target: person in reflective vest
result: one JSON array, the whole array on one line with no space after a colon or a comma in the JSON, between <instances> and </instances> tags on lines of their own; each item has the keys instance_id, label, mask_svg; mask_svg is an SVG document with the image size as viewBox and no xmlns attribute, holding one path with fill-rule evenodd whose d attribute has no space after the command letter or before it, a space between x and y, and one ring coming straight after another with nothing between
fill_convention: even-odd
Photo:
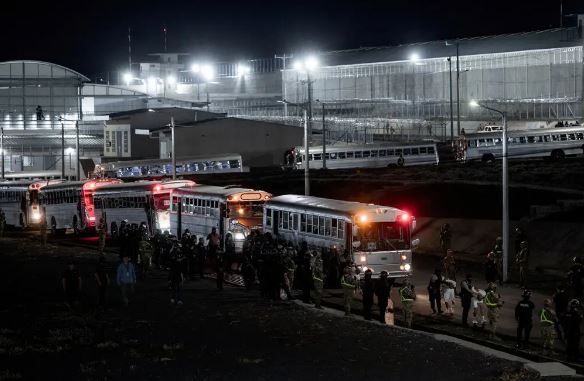
<instances>
[{"instance_id":1,"label":"person in reflective vest","mask_svg":"<svg viewBox=\"0 0 584 381\"><path fill-rule=\"evenodd\" d=\"M487 292L484 302L487 307L487 316L489 323L489 339L496 339L497 321L498 323L499 310L503 303L500 296L497 292L497 285L494 283L490 283Z\"/></svg>"},{"instance_id":2,"label":"person in reflective vest","mask_svg":"<svg viewBox=\"0 0 584 381\"><path fill-rule=\"evenodd\" d=\"M400 299L402 306L403 316L405 323L408 328L412 328L413 314L412 309L416 296L414 288L411 283L409 278L405 278L403 285L399 290Z\"/></svg>"},{"instance_id":3,"label":"person in reflective vest","mask_svg":"<svg viewBox=\"0 0 584 381\"><path fill-rule=\"evenodd\" d=\"M344 302L345 316L351 316L351 302L353 298L355 290L355 281L351 271L351 266L346 266L344 270L344 274L341 280L341 286L343 290L344 294Z\"/></svg>"},{"instance_id":4,"label":"person in reflective vest","mask_svg":"<svg viewBox=\"0 0 584 381\"><path fill-rule=\"evenodd\" d=\"M555 326L557 323L557 318L553 310L551 308L553 302L549 299L544 300L544 308L540 312L540 318L541 334L543 342L543 346L542 350L544 355L553 354L555 334Z\"/></svg>"},{"instance_id":5,"label":"person in reflective vest","mask_svg":"<svg viewBox=\"0 0 584 381\"><path fill-rule=\"evenodd\" d=\"M315 308L319 309L323 309L321 305L322 292L324 283L323 267L323 263L321 257L321 252L315 252L314 263L312 267L312 275L314 287L313 292L313 297L315 304Z\"/></svg>"},{"instance_id":6,"label":"person in reflective vest","mask_svg":"<svg viewBox=\"0 0 584 381\"><path fill-rule=\"evenodd\" d=\"M492 251L494 253L495 257L495 262L497 266L497 277L500 285L502 281L503 269L503 244L502 237L497 237L496 240L495 245Z\"/></svg>"}]
</instances>

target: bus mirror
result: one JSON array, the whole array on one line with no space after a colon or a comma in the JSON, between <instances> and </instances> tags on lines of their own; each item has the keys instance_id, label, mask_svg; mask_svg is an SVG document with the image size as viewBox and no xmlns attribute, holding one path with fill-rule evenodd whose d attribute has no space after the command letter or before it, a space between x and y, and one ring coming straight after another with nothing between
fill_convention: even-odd
<instances>
[{"instance_id":1,"label":"bus mirror","mask_svg":"<svg viewBox=\"0 0 584 381\"><path fill-rule=\"evenodd\" d=\"M417 220L413 219L412 223L411 227L412 225L411 229L413 232L416 228L416 221Z\"/></svg>"},{"instance_id":2,"label":"bus mirror","mask_svg":"<svg viewBox=\"0 0 584 381\"><path fill-rule=\"evenodd\" d=\"M420 244L420 240L421 239L418 238L414 239L411 243L411 245L412 249L416 249L419 245Z\"/></svg>"}]
</instances>

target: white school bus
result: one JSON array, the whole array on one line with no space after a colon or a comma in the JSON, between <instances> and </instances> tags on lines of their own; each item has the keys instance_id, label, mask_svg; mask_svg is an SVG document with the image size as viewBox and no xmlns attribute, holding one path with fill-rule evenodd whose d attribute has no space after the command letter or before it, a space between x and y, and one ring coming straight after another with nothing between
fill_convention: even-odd
<instances>
[{"instance_id":1,"label":"white school bus","mask_svg":"<svg viewBox=\"0 0 584 381\"><path fill-rule=\"evenodd\" d=\"M393 207L290 194L273 198L265 203L263 230L276 236L299 244L305 240L309 246L324 248L336 247L341 254L345 249L349 251L355 264L357 275L361 278L367 269L371 270L374 277L379 277L380 271L387 271L390 278L403 278L412 274L412 250L420 241L416 239L412 241L412 232L415 228L415 219L407 212Z\"/></svg>"}]
</instances>

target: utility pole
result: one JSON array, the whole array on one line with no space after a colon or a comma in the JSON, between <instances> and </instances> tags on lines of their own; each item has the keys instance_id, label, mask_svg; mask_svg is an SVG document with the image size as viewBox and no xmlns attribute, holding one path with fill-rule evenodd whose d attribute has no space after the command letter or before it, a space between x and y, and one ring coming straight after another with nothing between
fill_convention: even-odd
<instances>
[{"instance_id":1,"label":"utility pole","mask_svg":"<svg viewBox=\"0 0 584 381\"><path fill-rule=\"evenodd\" d=\"M176 181L176 164L175 143L175 127L174 118L175 117L171 116L171 138L172 152L171 156L172 162L172 179Z\"/></svg>"},{"instance_id":2,"label":"utility pole","mask_svg":"<svg viewBox=\"0 0 584 381\"><path fill-rule=\"evenodd\" d=\"M322 168L326 170L326 132L325 111L325 105L326 104L322 103L322 164L323 162Z\"/></svg>"},{"instance_id":3,"label":"utility pole","mask_svg":"<svg viewBox=\"0 0 584 381\"><path fill-rule=\"evenodd\" d=\"M65 122L61 121L61 179L65 179L65 146L64 127L64 123Z\"/></svg>"},{"instance_id":4,"label":"utility pole","mask_svg":"<svg viewBox=\"0 0 584 381\"><path fill-rule=\"evenodd\" d=\"M128 27L128 51L129 57L128 55L129 69L130 74L132 70L131 47L131 29L132 28Z\"/></svg>"},{"instance_id":5,"label":"utility pole","mask_svg":"<svg viewBox=\"0 0 584 381\"><path fill-rule=\"evenodd\" d=\"M281 56L275 55L274 58L277 59L281 59L283 64L283 69L281 70L285 71L286 69L286 60L294 57L292 56L294 55L288 55L284 54ZM287 82L283 81L283 99L287 100L287 90L286 83ZM287 117L288 115L288 105L285 101L284 104L284 116Z\"/></svg>"},{"instance_id":6,"label":"utility pole","mask_svg":"<svg viewBox=\"0 0 584 381\"><path fill-rule=\"evenodd\" d=\"M164 51L166 54L167 50L167 29L165 25L163 26L164 40Z\"/></svg>"},{"instance_id":7,"label":"utility pole","mask_svg":"<svg viewBox=\"0 0 584 381\"><path fill-rule=\"evenodd\" d=\"M501 112L503 125L502 138L502 177L502 187L503 219L502 223L503 235L503 282L507 282L508 278L509 254L509 212L508 189L508 151L507 147L508 143L507 138L507 116L506 112Z\"/></svg>"},{"instance_id":8,"label":"utility pole","mask_svg":"<svg viewBox=\"0 0 584 381\"><path fill-rule=\"evenodd\" d=\"M308 128L308 118L306 109L303 110L304 122L304 144L305 156L304 160L305 168L304 178L305 190L305 196L309 196L310 194L309 166L309 151Z\"/></svg>"},{"instance_id":9,"label":"utility pole","mask_svg":"<svg viewBox=\"0 0 584 381\"><path fill-rule=\"evenodd\" d=\"M0 129L0 141L1 161L1 167L2 165L1 173L1 177L3 181L5 178L5 159L4 144L3 139L4 141L4 131L3 127L1 128Z\"/></svg>"},{"instance_id":10,"label":"utility pole","mask_svg":"<svg viewBox=\"0 0 584 381\"><path fill-rule=\"evenodd\" d=\"M79 131L79 123L77 120L75 125L76 129L76 180L78 181L82 180L80 178L80 156Z\"/></svg>"},{"instance_id":11,"label":"utility pole","mask_svg":"<svg viewBox=\"0 0 584 381\"><path fill-rule=\"evenodd\" d=\"M450 133L451 141L454 141L454 125L453 104L453 94L452 73L452 57L448 57L449 67L449 79L450 111Z\"/></svg>"},{"instance_id":12,"label":"utility pole","mask_svg":"<svg viewBox=\"0 0 584 381\"><path fill-rule=\"evenodd\" d=\"M308 103L308 130L309 128L308 135L310 140L312 140L312 83L309 70L307 70L307 81Z\"/></svg>"},{"instance_id":13,"label":"utility pole","mask_svg":"<svg viewBox=\"0 0 584 381\"><path fill-rule=\"evenodd\" d=\"M461 135L460 134L461 129L460 124L460 72L459 59L460 61L459 50L459 44L457 41L456 46L456 74L457 82L456 80L457 88L457 136Z\"/></svg>"}]
</instances>

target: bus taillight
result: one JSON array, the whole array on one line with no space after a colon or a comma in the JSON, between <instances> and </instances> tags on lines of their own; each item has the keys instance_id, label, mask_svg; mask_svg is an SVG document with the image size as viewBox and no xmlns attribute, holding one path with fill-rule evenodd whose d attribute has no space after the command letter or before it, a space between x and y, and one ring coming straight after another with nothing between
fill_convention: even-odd
<instances>
[{"instance_id":1,"label":"bus taillight","mask_svg":"<svg viewBox=\"0 0 584 381\"><path fill-rule=\"evenodd\" d=\"M401 215L401 218L402 222L408 222L410 219L410 215L406 213L405 213Z\"/></svg>"}]
</instances>

